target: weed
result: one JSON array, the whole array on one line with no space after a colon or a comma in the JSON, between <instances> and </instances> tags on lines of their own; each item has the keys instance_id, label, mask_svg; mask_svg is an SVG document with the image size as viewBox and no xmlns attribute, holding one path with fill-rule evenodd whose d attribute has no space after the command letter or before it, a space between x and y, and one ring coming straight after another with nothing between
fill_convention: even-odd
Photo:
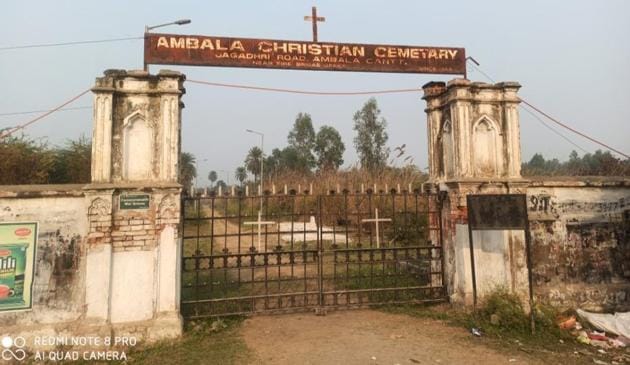
<instances>
[{"instance_id":1,"label":"weed","mask_svg":"<svg viewBox=\"0 0 630 365\"><path fill-rule=\"evenodd\" d=\"M210 362L218 364L237 364L247 362L252 356L243 339L237 334L244 317L227 317L220 320L200 320L186 323L186 331L182 339L175 341L167 341L146 347L139 348L129 353L129 359L128 363L147 364L206 364Z\"/></svg>"},{"instance_id":2,"label":"weed","mask_svg":"<svg viewBox=\"0 0 630 365\"><path fill-rule=\"evenodd\" d=\"M495 339L507 340L512 343L520 343L535 347L556 347L560 339L573 342L569 334L559 329L556 323L556 319L560 313L558 309L548 305L538 304L534 305L535 315L535 333L531 333L529 312L525 310L520 297L511 293L506 288L498 288L485 297L476 312L464 309L447 306L408 305L382 307L385 311L432 319L442 320L453 326L463 327L469 330L473 328L479 328L485 336Z\"/></svg>"}]
</instances>

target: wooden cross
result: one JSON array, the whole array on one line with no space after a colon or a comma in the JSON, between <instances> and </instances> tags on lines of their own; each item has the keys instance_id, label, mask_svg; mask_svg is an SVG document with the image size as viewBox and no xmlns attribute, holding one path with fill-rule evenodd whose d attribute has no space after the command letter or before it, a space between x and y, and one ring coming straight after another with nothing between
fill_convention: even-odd
<instances>
[{"instance_id":1,"label":"wooden cross","mask_svg":"<svg viewBox=\"0 0 630 365\"><path fill-rule=\"evenodd\" d=\"M314 5L312 8L312 15L310 16L304 16L304 20L307 21L312 21L313 37L313 42L318 42L318 37L317 22L325 22L325 17L318 17L317 14L317 9Z\"/></svg>"},{"instance_id":2,"label":"wooden cross","mask_svg":"<svg viewBox=\"0 0 630 365\"><path fill-rule=\"evenodd\" d=\"M258 219L257 221L243 222L244 225L257 225L258 227L258 252L262 251L261 250L261 227L264 225L274 225L278 223L271 221L262 221L261 216L261 211L259 211L258 214Z\"/></svg>"},{"instance_id":3,"label":"wooden cross","mask_svg":"<svg viewBox=\"0 0 630 365\"><path fill-rule=\"evenodd\" d=\"M380 239L379 226L379 222L390 222L393 220L388 218L383 218L379 219L378 210L379 209L375 208L375 218L373 219L363 219L362 222L370 222L375 223L376 227L376 238L377 248L380 248Z\"/></svg>"}]
</instances>

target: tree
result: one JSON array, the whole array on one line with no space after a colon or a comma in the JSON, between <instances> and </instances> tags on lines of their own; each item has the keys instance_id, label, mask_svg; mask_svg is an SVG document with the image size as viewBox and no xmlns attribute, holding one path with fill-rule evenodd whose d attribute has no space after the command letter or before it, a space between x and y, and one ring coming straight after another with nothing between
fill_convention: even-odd
<instances>
[{"instance_id":1,"label":"tree","mask_svg":"<svg viewBox=\"0 0 630 365\"><path fill-rule=\"evenodd\" d=\"M54 165L55 161L54 152L50 150L45 142L32 140L24 136L17 137L9 136L0 140L0 185L25 184L41 184L48 183L50 172Z\"/></svg>"},{"instance_id":2,"label":"tree","mask_svg":"<svg viewBox=\"0 0 630 365\"><path fill-rule=\"evenodd\" d=\"M247 171L251 172L254 176L255 183L258 183L261 167L261 159L263 158L263 154L262 150L258 147L252 147L249 151L244 161Z\"/></svg>"},{"instance_id":3,"label":"tree","mask_svg":"<svg viewBox=\"0 0 630 365\"><path fill-rule=\"evenodd\" d=\"M609 152L604 152L597 150L594 154L588 153L580 157L575 150L570 153L569 160L565 162L561 162L557 159L546 160L541 154L537 153L531 158L529 162L522 164L522 174L526 176L533 176L537 175L544 176L557 175L580 176L598 175L601 176L626 176L630 175L630 159L622 160L615 157Z\"/></svg>"},{"instance_id":4,"label":"tree","mask_svg":"<svg viewBox=\"0 0 630 365\"><path fill-rule=\"evenodd\" d=\"M86 136L82 136L77 140L70 140L66 141L65 147L57 148L53 150L54 158L55 159L53 167L50 173L49 183L87 183L91 181L91 156L92 150L91 142Z\"/></svg>"},{"instance_id":5,"label":"tree","mask_svg":"<svg viewBox=\"0 0 630 365\"><path fill-rule=\"evenodd\" d=\"M303 158L302 160L294 147L289 146L282 149L283 150L276 148L272 150L272 154L265 161L265 166L267 173L271 176L276 176L284 173L291 172L307 173L311 170L305 166Z\"/></svg>"},{"instance_id":6,"label":"tree","mask_svg":"<svg viewBox=\"0 0 630 365\"><path fill-rule=\"evenodd\" d=\"M217 187L221 187L221 189L225 192L228 187L228 185L222 180L218 180L216 184Z\"/></svg>"},{"instance_id":7,"label":"tree","mask_svg":"<svg viewBox=\"0 0 630 365\"><path fill-rule=\"evenodd\" d=\"M184 152L180 154L179 169L179 181L183 186L185 192L189 192L193 182L193 180L197 175L196 166L195 168L196 158L192 153Z\"/></svg>"},{"instance_id":8,"label":"tree","mask_svg":"<svg viewBox=\"0 0 630 365\"><path fill-rule=\"evenodd\" d=\"M312 123L311 116L307 113L299 113L297 116L292 129L289 133L287 138L289 147L293 148L296 152L299 161L300 169L304 171L309 171L317 165L313 153L313 149L315 146L315 132Z\"/></svg>"},{"instance_id":9,"label":"tree","mask_svg":"<svg viewBox=\"0 0 630 365\"><path fill-rule=\"evenodd\" d=\"M343 163L343 154L345 150L345 146L338 131L334 128L330 126L322 126L316 136L314 150L317 157L317 166L320 171L327 170L337 170Z\"/></svg>"},{"instance_id":10,"label":"tree","mask_svg":"<svg viewBox=\"0 0 630 365\"><path fill-rule=\"evenodd\" d=\"M375 98L370 98L364 105L361 110L357 111L353 117L354 123L354 130L358 133L354 139L355 146L362 167L367 169L372 172L380 170L386 166L387 159L389 155L389 149L385 146L388 139L388 136L385 130L387 125L386 120L380 116L380 112Z\"/></svg>"},{"instance_id":11,"label":"tree","mask_svg":"<svg viewBox=\"0 0 630 365\"><path fill-rule=\"evenodd\" d=\"M247 177L247 171L245 167L239 167L236 169L235 176L236 180L239 181L241 188L243 185L243 184Z\"/></svg>"},{"instance_id":12,"label":"tree","mask_svg":"<svg viewBox=\"0 0 630 365\"><path fill-rule=\"evenodd\" d=\"M209 172L208 178L211 183L211 189L214 185L214 182L217 181L218 176L216 171L213 170Z\"/></svg>"}]
</instances>

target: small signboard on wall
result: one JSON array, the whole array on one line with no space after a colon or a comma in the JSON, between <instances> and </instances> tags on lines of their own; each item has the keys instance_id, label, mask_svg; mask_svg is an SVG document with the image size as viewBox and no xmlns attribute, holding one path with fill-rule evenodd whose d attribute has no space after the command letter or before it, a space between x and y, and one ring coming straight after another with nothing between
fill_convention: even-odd
<instances>
[{"instance_id":1,"label":"small signboard on wall","mask_svg":"<svg viewBox=\"0 0 630 365\"><path fill-rule=\"evenodd\" d=\"M120 210L144 210L149 209L150 201L150 195L146 194L130 194L126 195L120 195Z\"/></svg>"},{"instance_id":2,"label":"small signboard on wall","mask_svg":"<svg viewBox=\"0 0 630 365\"><path fill-rule=\"evenodd\" d=\"M526 228L528 216L527 211L526 196L523 194L487 194L483 195L468 195L467 200L469 223L472 230L521 230Z\"/></svg>"},{"instance_id":3,"label":"small signboard on wall","mask_svg":"<svg viewBox=\"0 0 630 365\"><path fill-rule=\"evenodd\" d=\"M38 222L25 222L21 223L0 223L0 311L28 310L32 308L32 294L38 225Z\"/></svg>"}]
</instances>

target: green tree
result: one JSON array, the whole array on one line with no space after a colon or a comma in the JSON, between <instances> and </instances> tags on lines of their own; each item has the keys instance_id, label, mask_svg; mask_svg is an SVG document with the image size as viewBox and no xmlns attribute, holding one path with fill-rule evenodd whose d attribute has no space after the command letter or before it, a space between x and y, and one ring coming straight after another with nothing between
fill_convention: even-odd
<instances>
[{"instance_id":1,"label":"green tree","mask_svg":"<svg viewBox=\"0 0 630 365\"><path fill-rule=\"evenodd\" d=\"M214 182L217 181L218 177L217 172L213 170L209 172L208 178L211 183L211 189L214 186Z\"/></svg>"},{"instance_id":2,"label":"green tree","mask_svg":"<svg viewBox=\"0 0 630 365\"><path fill-rule=\"evenodd\" d=\"M255 183L258 183L261 167L261 159L263 158L263 154L262 150L258 147L252 147L249 151L244 161L247 171L251 172L254 176Z\"/></svg>"},{"instance_id":3,"label":"green tree","mask_svg":"<svg viewBox=\"0 0 630 365\"><path fill-rule=\"evenodd\" d=\"M36 141L24 136L15 137L9 136L0 140L0 185L27 184L43 184L49 182L49 175L55 163L55 159L54 152L50 150L44 141Z\"/></svg>"},{"instance_id":4,"label":"green tree","mask_svg":"<svg viewBox=\"0 0 630 365\"><path fill-rule=\"evenodd\" d=\"M247 171L245 167L238 167L235 172L235 177L237 181L239 181L241 188L243 185L243 184L247 177Z\"/></svg>"},{"instance_id":5,"label":"green tree","mask_svg":"<svg viewBox=\"0 0 630 365\"><path fill-rule=\"evenodd\" d=\"M191 153L187 152L183 152L180 156L179 167L179 182L183 185L185 194L189 192L192 186L193 180L197 175L196 166L195 167L196 160L195 156Z\"/></svg>"},{"instance_id":6,"label":"green tree","mask_svg":"<svg viewBox=\"0 0 630 365\"><path fill-rule=\"evenodd\" d=\"M225 181L221 180L218 180L216 184L217 188L220 186L224 193L228 187L228 186Z\"/></svg>"},{"instance_id":7,"label":"green tree","mask_svg":"<svg viewBox=\"0 0 630 365\"><path fill-rule=\"evenodd\" d=\"M539 172L537 173L542 173L545 171L546 161L542 154L537 153L533 155L528 164L528 168L532 171Z\"/></svg>"},{"instance_id":8,"label":"green tree","mask_svg":"<svg viewBox=\"0 0 630 365\"><path fill-rule=\"evenodd\" d=\"M537 153L531 158L529 162L522 164L522 174L525 176L544 176L557 175L580 176L598 175L601 176L630 176L630 159L622 160L613 156L610 152L598 150L593 153L587 153L581 157L573 150L569 156L569 160L565 162L561 162L557 159L546 160L541 154Z\"/></svg>"},{"instance_id":9,"label":"green tree","mask_svg":"<svg viewBox=\"0 0 630 365\"><path fill-rule=\"evenodd\" d=\"M312 123L311 116L307 113L299 113L296 118L292 129L288 135L288 145L296 151L300 167L299 169L305 172L310 170L316 166L315 156L313 154L313 150L315 146L315 132Z\"/></svg>"},{"instance_id":10,"label":"green tree","mask_svg":"<svg viewBox=\"0 0 630 365\"><path fill-rule=\"evenodd\" d=\"M49 183L87 183L91 181L91 142L86 136L82 136L77 140L68 140L64 147L58 148L53 151L55 158L54 164L50 174Z\"/></svg>"},{"instance_id":11,"label":"green tree","mask_svg":"<svg viewBox=\"0 0 630 365\"><path fill-rule=\"evenodd\" d=\"M317 166L320 171L327 170L337 170L343 163L343 154L345 150L345 146L338 131L334 128L330 126L322 126L316 136L314 150L317 157Z\"/></svg>"},{"instance_id":12,"label":"green tree","mask_svg":"<svg viewBox=\"0 0 630 365\"><path fill-rule=\"evenodd\" d=\"M383 169L386 165L387 159L389 155L389 149L385 146L389 136L386 131L387 124L385 119L379 115L381 112L377 104L376 99L371 98L363 105L362 109L356 112L353 118L354 122L354 129L357 133L354 142L357 153L362 167L374 172Z\"/></svg>"},{"instance_id":13,"label":"green tree","mask_svg":"<svg viewBox=\"0 0 630 365\"><path fill-rule=\"evenodd\" d=\"M304 160L300 158L298 151L293 147L289 146L281 149L276 148L272 150L272 154L265 161L265 169L270 176L277 176L289 172L308 173L311 171L304 165Z\"/></svg>"}]
</instances>

